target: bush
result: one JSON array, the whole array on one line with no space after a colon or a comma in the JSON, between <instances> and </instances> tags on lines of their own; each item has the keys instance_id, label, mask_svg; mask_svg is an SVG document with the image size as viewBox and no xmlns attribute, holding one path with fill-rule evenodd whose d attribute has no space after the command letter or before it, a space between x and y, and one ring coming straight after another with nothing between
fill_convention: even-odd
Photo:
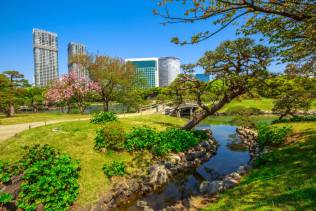
<instances>
[{"instance_id":1,"label":"bush","mask_svg":"<svg viewBox=\"0 0 316 211\"><path fill-rule=\"evenodd\" d=\"M78 162L73 160L66 154L62 154L52 147L48 145L35 145L35 146L28 148L26 154L16 163L12 164L9 168L2 164L2 170L5 169L3 172L10 174L10 176L23 174L22 180L23 181L20 187L19 194L17 200L17 206L25 210L35 210L39 204L43 204L45 210L67 210L71 204L75 201L79 192L78 178L79 176L79 167ZM6 178L6 176L1 178Z\"/></svg>"},{"instance_id":2,"label":"bush","mask_svg":"<svg viewBox=\"0 0 316 211\"><path fill-rule=\"evenodd\" d=\"M254 121L249 118L251 117L245 116L236 116L238 117L234 117L230 122L231 124L236 125L243 127L247 127L254 128L256 125Z\"/></svg>"},{"instance_id":3,"label":"bush","mask_svg":"<svg viewBox=\"0 0 316 211\"><path fill-rule=\"evenodd\" d=\"M195 137L200 140L208 140L209 138L209 137L208 133L204 130L193 130L192 132Z\"/></svg>"},{"instance_id":4,"label":"bush","mask_svg":"<svg viewBox=\"0 0 316 211\"><path fill-rule=\"evenodd\" d=\"M207 134L203 131L195 132L183 130L184 129L172 128L166 129L165 131L157 132L153 129L146 127L141 127L139 128L135 128L127 134L125 142L125 149L129 151L148 150L157 156L161 156L165 155L170 152L179 152L184 151L191 147L195 146L199 141L204 140L208 138Z\"/></svg>"},{"instance_id":5,"label":"bush","mask_svg":"<svg viewBox=\"0 0 316 211\"><path fill-rule=\"evenodd\" d=\"M0 189L0 209L2 204L3 205L11 202L13 199L12 195L8 193L2 192Z\"/></svg>"},{"instance_id":6,"label":"bush","mask_svg":"<svg viewBox=\"0 0 316 211\"><path fill-rule=\"evenodd\" d=\"M136 128L133 128L126 136L126 140L124 146L127 151L132 152L130 151L145 150L150 150L155 143L159 142L159 136L157 132L153 129L148 127L140 127Z\"/></svg>"},{"instance_id":7,"label":"bush","mask_svg":"<svg viewBox=\"0 0 316 211\"><path fill-rule=\"evenodd\" d=\"M263 113L260 109L252 107L248 108L243 106L233 106L235 107L228 108L224 113L227 115L231 115L246 116L255 115L259 115Z\"/></svg>"},{"instance_id":8,"label":"bush","mask_svg":"<svg viewBox=\"0 0 316 211\"><path fill-rule=\"evenodd\" d=\"M97 129L96 133L95 144L95 149L99 150L103 148L109 149L112 150L119 150L123 149L124 142L125 138L124 130L121 128L117 126L111 125L111 127L109 126L105 126L107 127Z\"/></svg>"},{"instance_id":9,"label":"bush","mask_svg":"<svg viewBox=\"0 0 316 211\"><path fill-rule=\"evenodd\" d=\"M265 123L261 123L260 125L259 123L257 127L258 131L258 142L261 147L263 147L267 145L279 145L284 143L286 139L286 138L292 131L292 130L291 126L287 126L279 127L270 125Z\"/></svg>"},{"instance_id":10,"label":"bush","mask_svg":"<svg viewBox=\"0 0 316 211\"><path fill-rule=\"evenodd\" d=\"M316 121L316 115L310 115L306 116L294 116L289 119L283 119L279 120L281 119L274 120L273 119L272 124L279 123L295 122L311 121Z\"/></svg>"},{"instance_id":11,"label":"bush","mask_svg":"<svg viewBox=\"0 0 316 211\"><path fill-rule=\"evenodd\" d=\"M122 176L126 174L126 166L124 162L113 161L113 162L109 164L105 164L102 169L103 169L105 175L110 178L114 176Z\"/></svg>"},{"instance_id":12,"label":"bush","mask_svg":"<svg viewBox=\"0 0 316 211\"><path fill-rule=\"evenodd\" d=\"M92 117L90 122L96 124L102 124L107 122L116 121L117 119L117 115L115 113L111 112L98 112L100 113L95 113Z\"/></svg>"}]
</instances>

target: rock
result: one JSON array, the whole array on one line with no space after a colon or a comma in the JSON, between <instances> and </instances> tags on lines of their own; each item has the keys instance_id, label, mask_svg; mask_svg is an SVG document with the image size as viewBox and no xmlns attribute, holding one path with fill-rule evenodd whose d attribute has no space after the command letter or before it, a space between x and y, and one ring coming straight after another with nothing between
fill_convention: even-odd
<instances>
[{"instance_id":1,"label":"rock","mask_svg":"<svg viewBox=\"0 0 316 211\"><path fill-rule=\"evenodd\" d=\"M211 148L212 150L212 145L207 141L203 141L202 143L201 141L201 146L204 147L208 152Z\"/></svg>"},{"instance_id":2,"label":"rock","mask_svg":"<svg viewBox=\"0 0 316 211\"><path fill-rule=\"evenodd\" d=\"M223 189L223 185L222 181L215 181L211 182L207 181L203 181L200 185L200 192L202 193L213 194L219 192Z\"/></svg>"},{"instance_id":3,"label":"rock","mask_svg":"<svg viewBox=\"0 0 316 211\"><path fill-rule=\"evenodd\" d=\"M149 207L150 206L145 206L144 209L144 211L153 211L155 210Z\"/></svg>"},{"instance_id":4,"label":"rock","mask_svg":"<svg viewBox=\"0 0 316 211\"><path fill-rule=\"evenodd\" d=\"M136 204L138 207L142 207L143 208L147 206L149 204L147 202L142 200L138 200Z\"/></svg>"},{"instance_id":5,"label":"rock","mask_svg":"<svg viewBox=\"0 0 316 211\"><path fill-rule=\"evenodd\" d=\"M150 171L150 181L149 183L154 187L156 187L164 184L168 181L170 173L168 169L163 165L154 165Z\"/></svg>"},{"instance_id":6,"label":"rock","mask_svg":"<svg viewBox=\"0 0 316 211\"><path fill-rule=\"evenodd\" d=\"M228 189L234 187L238 184L238 181L232 178L228 177L223 180L223 185L224 189Z\"/></svg>"},{"instance_id":7,"label":"rock","mask_svg":"<svg viewBox=\"0 0 316 211\"><path fill-rule=\"evenodd\" d=\"M206 153L202 151L194 151L196 152L191 152L187 154L186 159L186 160L191 161L195 160L195 159L200 157Z\"/></svg>"},{"instance_id":8,"label":"rock","mask_svg":"<svg viewBox=\"0 0 316 211\"><path fill-rule=\"evenodd\" d=\"M172 154L168 156L167 159L173 164L178 164L181 160L181 159L180 155L174 154Z\"/></svg>"},{"instance_id":9,"label":"rock","mask_svg":"<svg viewBox=\"0 0 316 211\"><path fill-rule=\"evenodd\" d=\"M61 129L57 128L54 128L53 127L52 132L57 132Z\"/></svg>"},{"instance_id":10,"label":"rock","mask_svg":"<svg viewBox=\"0 0 316 211\"><path fill-rule=\"evenodd\" d=\"M237 171L237 173L241 175L245 175L247 172L247 170L245 166L240 166Z\"/></svg>"},{"instance_id":11,"label":"rock","mask_svg":"<svg viewBox=\"0 0 316 211\"><path fill-rule=\"evenodd\" d=\"M236 180L240 180L241 178L241 176L236 172L234 172L229 175L231 178L232 178Z\"/></svg>"}]
</instances>

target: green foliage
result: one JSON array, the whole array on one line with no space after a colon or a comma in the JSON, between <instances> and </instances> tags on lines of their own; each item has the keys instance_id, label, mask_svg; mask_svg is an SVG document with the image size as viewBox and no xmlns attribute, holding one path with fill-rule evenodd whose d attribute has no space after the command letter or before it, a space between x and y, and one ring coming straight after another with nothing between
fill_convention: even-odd
<instances>
[{"instance_id":1,"label":"green foliage","mask_svg":"<svg viewBox=\"0 0 316 211\"><path fill-rule=\"evenodd\" d=\"M105 175L110 178L114 176L124 176L126 173L126 166L124 162L113 161L112 163L108 164L104 164L103 169Z\"/></svg>"},{"instance_id":2,"label":"green foliage","mask_svg":"<svg viewBox=\"0 0 316 211\"><path fill-rule=\"evenodd\" d=\"M238 117L234 117L230 122L230 124L236 125L244 127L249 127L254 128L256 125L254 121L248 116L236 116Z\"/></svg>"},{"instance_id":3,"label":"green foliage","mask_svg":"<svg viewBox=\"0 0 316 211\"><path fill-rule=\"evenodd\" d=\"M0 169L2 177L2 180L6 181L10 180L10 176L22 174L23 175L18 198L18 207L27 210L34 210L39 204L43 204L46 210L66 210L75 200L79 192L78 178L79 176L79 167L78 162L73 160L67 155L61 153L49 145L35 145L29 148L22 158L18 162L13 164L10 166L2 163Z\"/></svg>"},{"instance_id":4,"label":"green foliage","mask_svg":"<svg viewBox=\"0 0 316 211\"><path fill-rule=\"evenodd\" d=\"M258 115L262 114L262 111L260 109L252 107L248 108L243 106L233 106L235 107L228 108L225 112L226 115L238 115L243 116Z\"/></svg>"},{"instance_id":5,"label":"green foliage","mask_svg":"<svg viewBox=\"0 0 316 211\"><path fill-rule=\"evenodd\" d=\"M295 122L313 121L316 121L316 116L310 115L306 116L294 116L289 119L280 119L274 120L273 119L272 124L279 123Z\"/></svg>"},{"instance_id":6,"label":"green foliage","mask_svg":"<svg viewBox=\"0 0 316 211\"><path fill-rule=\"evenodd\" d=\"M5 204L10 202L14 199L13 198L11 194L0 191L0 205L3 204Z\"/></svg>"},{"instance_id":7,"label":"green foliage","mask_svg":"<svg viewBox=\"0 0 316 211\"><path fill-rule=\"evenodd\" d=\"M115 113L111 112L101 112L93 114L93 117L92 117L90 122L96 124L102 124L107 122L116 121L117 119L117 115Z\"/></svg>"},{"instance_id":8,"label":"green foliage","mask_svg":"<svg viewBox=\"0 0 316 211\"><path fill-rule=\"evenodd\" d=\"M139 127L137 128L133 128L130 132L126 134L126 140L124 146L126 150L132 152L130 151L145 150L150 150L154 144L159 142L159 138L158 134L154 129L147 127Z\"/></svg>"},{"instance_id":9,"label":"green foliage","mask_svg":"<svg viewBox=\"0 0 316 211\"><path fill-rule=\"evenodd\" d=\"M6 162L0 161L0 183L5 183L9 182L12 175L12 171L10 169L10 165Z\"/></svg>"},{"instance_id":10,"label":"green foliage","mask_svg":"<svg viewBox=\"0 0 316 211\"><path fill-rule=\"evenodd\" d=\"M138 127L140 128L135 128L130 132L126 136L125 145L125 149L131 152L132 151L147 150L151 151L154 155L161 156L165 155L171 152L179 152L184 151L196 145L200 140L204 140L208 138L207 134L203 131L194 132L181 129L177 128L171 128L164 130L166 131L157 132L153 129L146 127Z\"/></svg>"},{"instance_id":11,"label":"green foliage","mask_svg":"<svg viewBox=\"0 0 316 211\"><path fill-rule=\"evenodd\" d=\"M96 133L95 142L95 149L99 150L103 148L109 149L112 150L119 150L123 149L123 145L125 140L125 134L123 128L115 125L110 125L112 126L106 126L103 128L101 128L97 129Z\"/></svg>"},{"instance_id":12,"label":"green foliage","mask_svg":"<svg viewBox=\"0 0 316 211\"><path fill-rule=\"evenodd\" d=\"M200 140L208 140L209 138L208 132L204 130L193 130L191 131L196 138Z\"/></svg>"},{"instance_id":13,"label":"green foliage","mask_svg":"<svg viewBox=\"0 0 316 211\"><path fill-rule=\"evenodd\" d=\"M290 126L282 126L282 127L270 125L266 123L260 123L262 124L258 124L257 128L258 132L258 142L261 147L263 147L269 145L279 145L284 143L286 139L286 138L292 131L292 127Z\"/></svg>"}]
</instances>

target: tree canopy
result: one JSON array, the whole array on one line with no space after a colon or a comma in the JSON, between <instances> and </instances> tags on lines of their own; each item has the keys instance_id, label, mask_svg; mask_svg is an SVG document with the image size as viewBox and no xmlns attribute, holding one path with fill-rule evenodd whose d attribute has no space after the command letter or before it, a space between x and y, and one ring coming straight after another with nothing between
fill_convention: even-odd
<instances>
[{"instance_id":1,"label":"tree canopy","mask_svg":"<svg viewBox=\"0 0 316 211\"><path fill-rule=\"evenodd\" d=\"M200 21L210 21L212 27L201 32L197 32L189 41L182 41L177 37L171 38L174 43L183 45L188 44L192 44L200 42L210 38L232 24L238 24L242 27L236 32L248 35L259 33L268 39L270 43L274 44L277 51L284 61L314 61L315 64L316 40L316 5L314 0L273 0L271 1L259 0L169 0L158 0L160 8L154 11L154 13L164 18L166 24L171 23L194 23Z\"/></svg>"}]
</instances>

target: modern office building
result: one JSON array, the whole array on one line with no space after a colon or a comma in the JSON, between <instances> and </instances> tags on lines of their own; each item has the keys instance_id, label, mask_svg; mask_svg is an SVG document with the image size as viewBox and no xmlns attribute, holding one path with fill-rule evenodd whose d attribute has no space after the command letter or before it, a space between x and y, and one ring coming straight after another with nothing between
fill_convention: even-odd
<instances>
[{"instance_id":1,"label":"modern office building","mask_svg":"<svg viewBox=\"0 0 316 211\"><path fill-rule=\"evenodd\" d=\"M135 58L131 59L127 59L124 61L129 62L130 62L135 66L137 74L139 78L144 80L146 84L145 84L144 88L150 88L159 87L159 64L158 66L159 59L157 58Z\"/></svg>"},{"instance_id":2,"label":"modern office building","mask_svg":"<svg viewBox=\"0 0 316 211\"><path fill-rule=\"evenodd\" d=\"M139 58L127 59L124 61L133 63L135 65L138 76L146 82L145 88L150 88L168 86L177 76L180 72L180 61L178 58L172 57L166 57L158 58L154 57L156 58Z\"/></svg>"},{"instance_id":3,"label":"modern office building","mask_svg":"<svg viewBox=\"0 0 316 211\"><path fill-rule=\"evenodd\" d=\"M34 73L35 85L40 87L44 87L50 84L54 80L58 79L58 41L57 34L52 32L45 31L40 29L33 29L33 42L34 64Z\"/></svg>"},{"instance_id":4,"label":"modern office building","mask_svg":"<svg viewBox=\"0 0 316 211\"><path fill-rule=\"evenodd\" d=\"M206 74L195 74L195 78L196 78L203 82L209 82L210 80L210 75Z\"/></svg>"},{"instance_id":5,"label":"modern office building","mask_svg":"<svg viewBox=\"0 0 316 211\"><path fill-rule=\"evenodd\" d=\"M78 78L85 78L89 80L89 74L87 70L80 64L76 63L72 61L72 58L77 55L86 55L86 46L82 44L71 42L68 45L68 73L74 72Z\"/></svg>"},{"instance_id":6,"label":"modern office building","mask_svg":"<svg viewBox=\"0 0 316 211\"><path fill-rule=\"evenodd\" d=\"M163 58L159 58L158 62L159 64L159 87L163 87L168 86L175 80L180 73L180 59L179 59L175 57L161 57Z\"/></svg>"}]
</instances>

